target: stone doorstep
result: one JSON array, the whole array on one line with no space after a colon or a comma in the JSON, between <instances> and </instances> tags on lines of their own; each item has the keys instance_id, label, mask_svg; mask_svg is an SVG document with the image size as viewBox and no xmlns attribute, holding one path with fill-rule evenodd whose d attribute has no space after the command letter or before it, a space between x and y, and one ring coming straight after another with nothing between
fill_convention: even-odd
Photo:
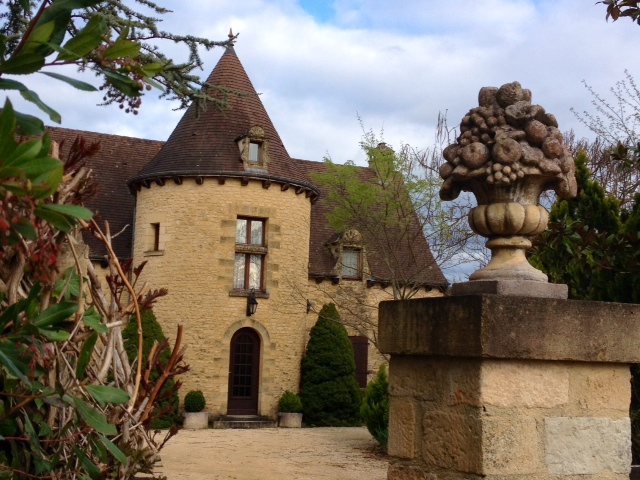
<instances>
[{"instance_id":1,"label":"stone doorstep","mask_svg":"<svg viewBox=\"0 0 640 480\"><path fill-rule=\"evenodd\" d=\"M277 428L277 422L267 417L262 416L242 415L236 416L222 416L213 421L213 429L246 429L269 428Z\"/></svg>"}]
</instances>

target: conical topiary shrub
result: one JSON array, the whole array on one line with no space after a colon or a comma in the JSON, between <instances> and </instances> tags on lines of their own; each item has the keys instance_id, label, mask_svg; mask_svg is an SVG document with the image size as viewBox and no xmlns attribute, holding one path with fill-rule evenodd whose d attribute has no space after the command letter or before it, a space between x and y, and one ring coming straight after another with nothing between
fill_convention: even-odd
<instances>
[{"instance_id":1,"label":"conical topiary shrub","mask_svg":"<svg viewBox=\"0 0 640 480\"><path fill-rule=\"evenodd\" d=\"M169 378L160 392L158 405L152 414L155 418L151 421L150 427L154 429L162 429L169 428L180 421L179 408L179 398L174 378ZM161 342L166 339L161 327L152 310L146 310L141 313L143 336L143 361L145 365L152 346L155 341ZM138 355L138 339L136 318L132 317L129 323L122 332L126 352L130 362L134 362ZM170 349L166 349L160 356L160 362L167 364L171 355ZM149 377L153 382L160 377L161 371L153 371Z\"/></svg>"},{"instance_id":2,"label":"conical topiary shrub","mask_svg":"<svg viewBox=\"0 0 640 480\"><path fill-rule=\"evenodd\" d=\"M311 330L305 354L302 360L300 396L303 404L304 423L313 426L352 426L360 424L360 414L361 392L355 378L355 363L353 349L345 328L340 322L340 317L334 304L328 304L323 306L316 324Z\"/></svg>"}]
</instances>

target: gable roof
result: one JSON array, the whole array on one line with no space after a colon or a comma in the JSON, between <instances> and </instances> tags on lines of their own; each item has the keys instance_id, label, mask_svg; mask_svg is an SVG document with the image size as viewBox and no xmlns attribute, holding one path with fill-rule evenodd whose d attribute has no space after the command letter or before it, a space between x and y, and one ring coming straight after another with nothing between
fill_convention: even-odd
<instances>
[{"instance_id":1,"label":"gable roof","mask_svg":"<svg viewBox=\"0 0 640 480\"><path fill-rule=\"evenodd\" d=\"M419 230L419 223L416 216L416 220L412 225L412 230L408 239L396 245L393 254L393 264L403 270L403 277L418 285L437 287L448 285L448 281L435 261L425 237ZM317 279L330 278L334 275L336 260L331 253L327 243L336 238L336 233L330 226L327 220L327 215L330 211L331 207L326 200L328 193L324 187L318 187L320 191L320 199L312 206L310 223L311 227L309 260L309 276ZM366 259L372 275L376 281L383 283L393 278L393 274L389 266L380 255L376 255L370 248ZM298 159L297 161L308 177L311 183L313 173L325 173L327 168L324 162L307 161ZM375 173L369 168L360 166L363 180L375 180Z\"/></svg>"},{"instance_id":2,"label":"gable roof","mask_svg":"<svg viewBox=\"0 0 640 480\"><path fill-rule=\"evenodd\" d=\"M311 190L312 199L317 196L317 191L306 180L304 173L300 171L287 152L271 120L232 46L228 46L205 83L234 92L226 95L227 109L221 110L212 106L203 112L198 112L195 103L190 106L158 154L129 182L131 186L139 188L152 180L176 179L183 176L196 177L243 177L259 178L301 186ZM265 169L247 169L242 161L237 140L247 135L252 127L260 127L264 132L264 140L268 150L269 161ZM226 94L212 89L209 94L224 101Z\"/></svg>"},{"instance_id":3,"label":"gable roof","mask_svg":"<svg viewBox=\"0 0 640 480\"><path fill-rule=\"evenodd\" d=\"M104 219L109 222L111 234L115 236L112 240L112 246L118 257L122 259L131 257L133 246L133 226L135 203L135 197L131 195L127 187L127 180L133 176L157 154L165 142L56 127L46 127L52 138L61 144L60 158L65 159L76 138L81 137L88 143L99 143L98 153L87 160L87 167L91 168L97 185L97 194L86 202L86 206L94 212L98 225L104 230ZM101 242L87 234L84 238L90 249L91 260L103 259L107 251Z\"/></svg>"}]
</instances>

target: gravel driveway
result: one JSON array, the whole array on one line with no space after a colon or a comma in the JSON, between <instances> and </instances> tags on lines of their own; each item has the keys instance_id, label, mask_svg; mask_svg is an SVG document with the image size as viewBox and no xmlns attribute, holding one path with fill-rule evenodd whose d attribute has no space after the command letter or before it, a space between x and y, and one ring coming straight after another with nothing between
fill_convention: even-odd
<instances>
[{"instance_id":1,"label":"gravel driveway","mask_svg":"<svg viewBox=\"0 0 640 480\"><path fill-rule=\"evenodd\" d=\"M162 462L155 472L166 476L168 480L188 479L193 480L273 480L288 479L363 480L386 480L388 462L367 430L363 428L254 429L250 430L229 429L221 430L212 429L192 431L182 430L168 442L161 452Z\"/></svg>"}]
</instances>

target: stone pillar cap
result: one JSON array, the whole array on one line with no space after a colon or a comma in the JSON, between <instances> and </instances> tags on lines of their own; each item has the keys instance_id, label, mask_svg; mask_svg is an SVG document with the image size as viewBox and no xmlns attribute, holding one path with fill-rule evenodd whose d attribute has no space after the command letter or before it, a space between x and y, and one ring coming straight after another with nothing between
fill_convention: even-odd
<instances>
[{"instance_id":1,"label":"stone pillar cap","mask_svg":"<svg viewBox=\"0 0 640 480\"><path fill-rule=\"evenodd\" d=\"M508 359L523 359L626 363L640 363L640 305L602 302L494 295L469 295L382 302L379 309L379 350L386 354Z\"/></svg>"}]
</instances>

